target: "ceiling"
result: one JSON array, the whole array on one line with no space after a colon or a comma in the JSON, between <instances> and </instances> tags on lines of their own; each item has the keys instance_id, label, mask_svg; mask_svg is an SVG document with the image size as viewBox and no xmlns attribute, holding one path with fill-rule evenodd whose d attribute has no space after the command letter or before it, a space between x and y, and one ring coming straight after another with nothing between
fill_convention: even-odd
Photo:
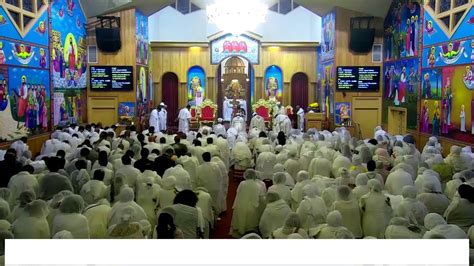
<instances>
[{"instance_id":1,"label":"ceiling","mask_svg":"<svg viewBox=\"0 0 474 266\"><path fill-rule=\"evenodd\" d=\"M334 8L339 7L363 13L367 15L384 18L386 15L392 1L393 0L294 0L296 3L321 16L325 15ZM90 0L80 0L87 17L93 17L119 11L134 7L138 9L147 16L154 14L163 8L175 2L174 0ZM192 0L193 3L203 9L210 3L214 3L214 0ZM270 6L277 2L277 0L260 0Z\"/></svg>"}]
</instances>

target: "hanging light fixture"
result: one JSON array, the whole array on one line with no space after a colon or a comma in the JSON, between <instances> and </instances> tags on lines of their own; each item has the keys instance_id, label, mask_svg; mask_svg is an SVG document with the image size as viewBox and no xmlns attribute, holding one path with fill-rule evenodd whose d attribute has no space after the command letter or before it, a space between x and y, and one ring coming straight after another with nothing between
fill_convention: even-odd
<instances>
[{"instance_id":1,"label":"hanging light fixture","mask_svg":"<svg viewBox=\"0 0 474 266\"><path fill-rule=\"evenodd\" d=\"M235 35L239 35L246 31L252 31L260 24L264 22L269 7L257 0L217 0L212 4L207 7L207 14L209 22L216 25L222 31L231 33Z\"/></svg>"}]
</instances>

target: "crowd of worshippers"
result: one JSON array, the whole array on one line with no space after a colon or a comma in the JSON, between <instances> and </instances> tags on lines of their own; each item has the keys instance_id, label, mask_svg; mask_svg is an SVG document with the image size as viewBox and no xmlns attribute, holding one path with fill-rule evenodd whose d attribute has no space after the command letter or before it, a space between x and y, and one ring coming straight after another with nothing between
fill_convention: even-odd
<instances>
[{"instance_id":1,"label":"crowd of worshippers","mask_svg":"<svg viewBox=\"0 0 474 266\"><path fill-rule=\"evenodd\" d=\"M420 153L416 148L413 136L391 136L380 127L375 128L373 139L360 140L351 136L346 128L338 128L333 132L311 129L304 133L296 129L289 134L260 131L254 128L246 132L227 129L221 123L212 127L201 127L198 132L167 134L155 131L153 127L139 133L133 125L120 132L114 127L104 127L97 125L58 127L43 146L40 154L33 159L25 137L12 143L10 148L0 154L0 238L34 239L65 238L160 238L164 239L183 238L189 239L208 238L223 212L233 212L229 235L235 238L312 239L343 239L364 238L409 239L423 238L470 239L474 244L474 157L469 147L452 146L447 157L443 158L441 145L435 137L430 138ZM232 206L227 206L229 172L243 173Z\"/></svg>"}]
</instances>

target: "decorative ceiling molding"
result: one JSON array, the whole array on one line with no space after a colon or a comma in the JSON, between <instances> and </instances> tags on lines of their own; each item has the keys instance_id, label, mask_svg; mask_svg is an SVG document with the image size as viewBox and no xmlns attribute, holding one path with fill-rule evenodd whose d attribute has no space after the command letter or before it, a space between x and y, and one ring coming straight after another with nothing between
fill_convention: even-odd
<instances>
[{"instance_id":1,"label":"decorative ceiling molding","mask_svg":"<svg viewBox=\"0 0 474 266\"><path fill-rule=\"evenodd\" d=\"M19 33L21 37L25 37L29 32L37 21L43 14L47 9L49 4L47 0L13 0L15 1L0 0L0 5L4 8L5 12L10 19L10 20Z\"/></svg>"},{"instance_id":2,"label":"decorative ceiling molding","mask_svg":"<svg viewBox=\"0 0 474 266\"><path fill-rule=\"evenodd\" d=\"M453 35L461 24L464 19L467 15L470 9L474 4L473 0L425 0L424 4L424 8L427 13L435 20L445 34L449 37Z\"/></svg>"}]
</instances>

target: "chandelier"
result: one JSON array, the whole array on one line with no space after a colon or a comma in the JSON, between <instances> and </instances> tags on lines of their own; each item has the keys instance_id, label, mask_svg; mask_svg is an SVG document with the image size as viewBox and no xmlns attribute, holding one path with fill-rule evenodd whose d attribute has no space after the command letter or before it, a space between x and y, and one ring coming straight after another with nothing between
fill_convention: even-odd
<instances>
[{"instance_id":1,"label":"chandelier","mask_svg":"<svg viewBox=\"0 0 474 266\"><path fill-rule=\"evenodd\" d=\"M207 6L207 14L209 22L216 25L222 31L231 33L235 35L239 35L244 32L254 30L257 26L265 21L266 14L269 7L257 0L216 0L214 4Z\"/></svg>"}]
</instances>

